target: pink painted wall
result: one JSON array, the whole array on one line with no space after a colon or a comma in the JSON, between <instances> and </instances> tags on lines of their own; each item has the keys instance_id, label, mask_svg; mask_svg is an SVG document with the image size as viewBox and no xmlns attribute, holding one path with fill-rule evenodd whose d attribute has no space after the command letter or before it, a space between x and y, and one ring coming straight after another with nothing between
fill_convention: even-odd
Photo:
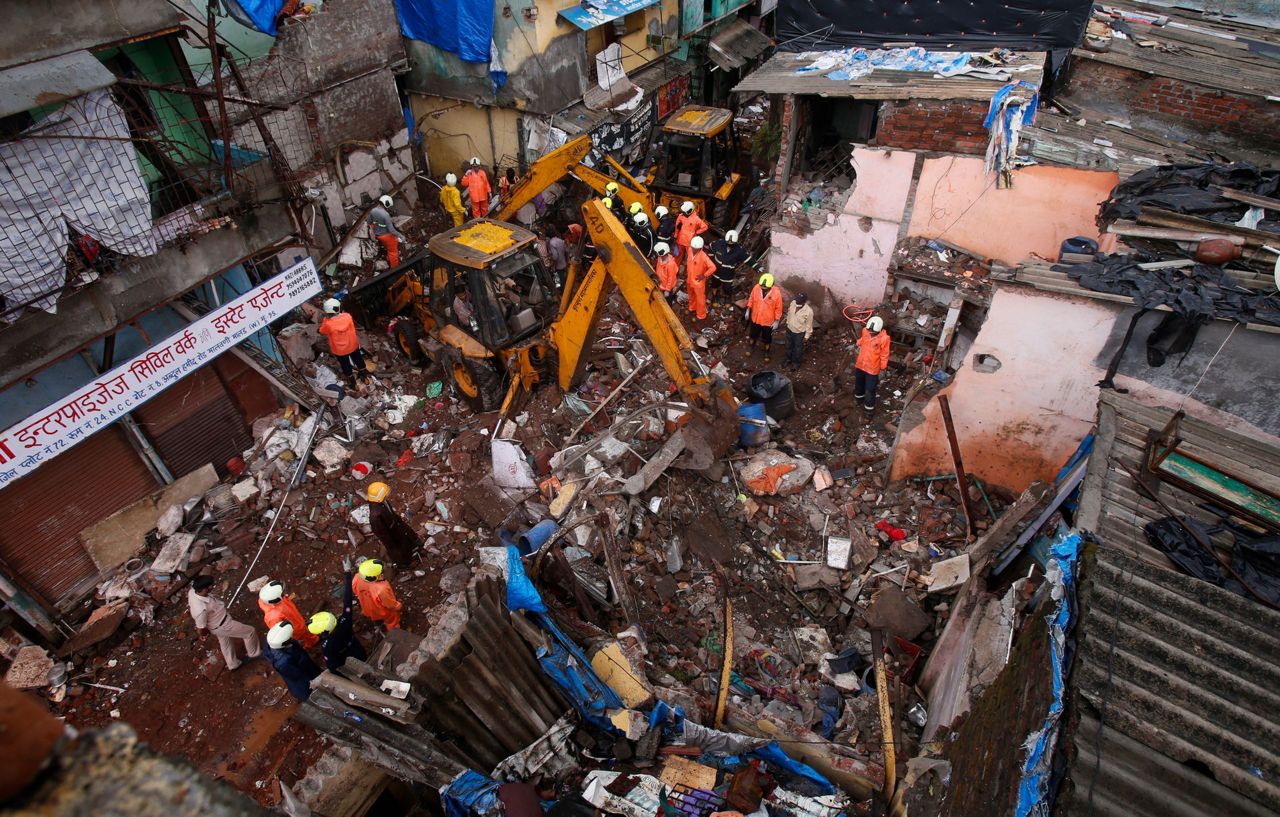
<instances>
[{"instance_id":1,"label":"pink painted wall","mask_svg":"<svg viewBox=\"0 0 1280 817\"><path fill-rule=\"evenodd\" d=\"M987 318L952 383L943 393L948 395L966 470L986 482L1019 491L1035 480L1050 481L1096 422L1097 387L1105 372L1092 364L1107 343L1114 323L1125 310L1117 305L1011 285L995 287ZM891 470L892 479L952 473L953 467L938 401L933 398L924 408L924 422L899 437ZM1248 423L1192 399L1183 406L1190 415L1247 434L1274 439ZM1115 380L1135 398L1152 405L1179 406L1183 396L1122 375ZM992 374L973 371L973 359L980 354L994 355L1002 365Z\"/></svg>"},{"instance_id":2,"label":"pink painted wall","mask_svg":"<svg viewBox=\"0 0 1280 817\"><path fill-rule=\"evenodd\" d=\"M1009 264L1021 263L1033 254L1056 259L1062 240L1079 235L1100 239L1095 220L1099 204L1106 199L1119 179L1115 172L1036 166L1016 170L1012 188L997 189L981 158L952 156L924 159L908 232L912 237L941 238L980 254Z\"/></svg>"},{"instance_id":3,"label":"pink painted wall","mask_svg":"<svg viewBox=\"0 0 1280 817\"><path fill-rule=\"evenodd\" d=\"M790 277L827 286L839 300L873 304L883 299L888 277L888 268L897 239L910 188L916 155L906 151L878 150L860 147L854 150L851 164L857 174L856 186L842 212L834 221L804 237L780 230L773 231L768 270L785 286Z\"/></svg>"}]
</instances>

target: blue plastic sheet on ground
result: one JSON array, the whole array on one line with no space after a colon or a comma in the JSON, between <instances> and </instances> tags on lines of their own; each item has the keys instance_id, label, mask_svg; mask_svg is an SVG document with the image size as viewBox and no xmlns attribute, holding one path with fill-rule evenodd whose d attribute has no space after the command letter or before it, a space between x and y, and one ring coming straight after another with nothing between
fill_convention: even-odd
<instances>
[{"instance_id":1,"label":"blue plastic sheet on ground","mask_svg":"<svg viewBox=\"0 0 1280 817\"><path fill-rule=\"evenodd\" d=\"M465 770L440 792L447 817L471 817L476 814L482 817L495 817L501 813L501 806L497 793L500 783L472 770Z\"/></svg>"},{"instance_id":2,"label":"blue plastic sheet on ground","mask_svg":"<svg viewBox=\"0 0 1280 817\"><path fill-rule=\"evenodd\" d=\"M524 611L541 614L547 612L547 608L542 600L538 591L525 572L523 562L516 546L507 545L508 562L507 591L507 607L513 611Z\"/></svg>"},{"instance_id":3,"label":"blue plastic sheet on ground","mask_svg":"<svg viewBox=\"0 0 1280 817\"><path fill-rule=\"evenodd\" d=\"M833 784L813 768L786 755L775 741L768 744L745 755L749 758L759 759L789 772L794 775L808 779L821 789L821 794L833 794L836 790Z\"/></svg>"},{"instance_id":4,"label":"blue plastic sheet on ground","mask_svg":"<svg viewBox=\"0 0 1280 817\"><path fill-rule=\"evenodd\" d=\"M402 34L407 38L428 43L441 49L458 55L463 61L475 63L488 63L490 59L490 45L493 35L494 3L482 0L394 0Z\"/></svg>"},{"instance_id":5,"label":"blue plastic sheet on ground","mask_svg":"<svg viewBox=\"0 0 1280 817\"><path fill-rule=\"evenodd\" d=\"M1043 725L1031 735L1026 743L1029 749L1019 786L1015 817L1048 817L1052 805L1049 801L1047 787L1051 769L1053 752L1064 703L1064 656L1067 634L1072 622L1077 562L1081 538L1078 533L1061 529L1052 545L1050 565L1047 570L1047 580L1054 589L1055 606L1049 617L1051 676L1053 697Z\"/></svg>"},{"instance_id":6,"label":"blue plastic sheet on ground","mask_svg":"<svg viewBox=\"0 0 1280 817\"><path fill-rule=\"evenodd\" d=\"M225 4L230 15L240 23L250 25L260 31L273 36L277 34L276 20L284 5L284 0L224 0Z\"/></svg>"},{"instance_id":7,"label":"blue plastic sheet on ground","mask_svg":"<svg viewBox=\"0 0 1280 817\"><path fill-rule=\"evenodd\" d=\"M580 649L544 614L533 614L531 619L553 637L548 648L539 648L537 656L540 666L583 717L598 727L611 731L615 730L608 717L608 710L624 708L622 700L596 673Z\"/></svg>"}]
</instances>

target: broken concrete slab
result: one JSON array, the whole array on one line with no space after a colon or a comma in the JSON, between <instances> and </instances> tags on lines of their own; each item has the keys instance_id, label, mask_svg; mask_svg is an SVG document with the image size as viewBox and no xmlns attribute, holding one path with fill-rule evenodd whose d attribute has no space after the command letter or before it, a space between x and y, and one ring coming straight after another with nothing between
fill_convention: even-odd
<instances>
[{"instance_id":1,"label":"broken concrete slab","mask_svg":"<svg viewBox=\"0 0 1280 817\"><path fill-rule=\"evenodd\" d=\"M629 478L624 485L624 489L628 495L635 496L647 489L675 460L685 449L687 442L683 428L673 434L655 456L650 459L637 473Z\"/></svg>"},{"instance_id":2,"label":"broken concrete slab","mask_svg":"<svg viewBox=\"0 0 1280 817\"><path fill-rule=\"evenodd\" d=\"M458 564L450 567L441 572L439 580L439 586L442 592L451 595L464 591L472 578L472 570L465 564Z\"/></svg>"},{"instance_id":3,"label":"broken concrete slab","mask_svg":"<svg viewBox=\"0 0 1280 817\"><path fill-rule=\"evenodd\" d=\"M259 489L254 479L246 479L232 485L231 490L232 495L238 502L243 503L253 496L259 493Z\"/></svg>"},{"instance_id":4,"label":"broken concrete slab","mask_svg":"<svg viewBox=\"0 0 1280 817\"><path fill-rule=\"evenodd\" d=\"M47 686L49 671L54 667L54 662L43 648L33 645L20 648L5 676L5 681L8 685L17 689L32 689Z\"/></svg>"},{"instance_id":5,"label":"broken concrete slab","mask_svg":"<svg viewBox=\"0 0 1280 817\"><path fill-rule=\"evenodd\" d=\"M186 533L174 533L167 539L157 555L150 568L151 572L155 575L168 575L180 570L184 566L195 539L195 535Z\"/></svg>"},{"instance_id":6,"label":"broken concrete slab","mask_svg":"<svg viewBox=\"0 0 1280 817\"><path fill-rule=\"evenodd\" d=\"M115 603L96 608L79 630L76 635L64 644L58 651L59 657L67 656L105 640L117 631L128 613L129 605L127 601L120 601Z\"/></svg>"},{"instance_id":7,"label":"broken concrete slab","mask_svg":"<svg viewBox=\"0 0 1280 817\"><path fill-rule=\"evenodd\" d=\"M779 450L771 449L759 453L750 459L741 469L740 480L756 495L777 495L784 496L798 493L808 484L816 468L812 462L802 457L792 457Z\"/></svg>"},{"instance_id":8,"label":"broken concrete slab","mask_svg":"<svg viewBox=\"0 0 1280 817\"><path fill-rule=\"evenodd\" d=\"M296 323L281 329L277 334L277 338L284 353L295 365L299 367L316 359L314 345L321 339L317 326L313 324Z\"/></svg>"},{"instance_id":9,"label":"broken concrete slab","mask_svg":"<svg viewBox=\"0 0 1280 817\"><path fill-rule=\"evenodd\" d=\"M331 437L327 437L313 447L311 454L328 472L332 472L344 466L350 457L351 451Z\"/></svg>"},{"instance_id":10,"label":"broken concrete slab","mask_svg":"<svg viewBox=\"0 0 1280 817\"><path fill-rule=\"evenodd\" d=\"M794 571L795 581L794 590L802 591L825 587L839 590L841 582L842 572L824 564L798 564L794 565L786 565Z\"/></svg>"},{"instance_id":11,"label":"broken concrete slab","mask_svg":"<svg viewBox=\"0 0 1280 817\"><path fill-rule=\"evenodd\" d=\"M820 662L823 655L832 652L832 647L829 635L824 628L816 626L808 626L793 629L792 633L801 653L800 657L807 663L816 665Z\"/></svg>"},{"instance_id":12,"label":"broken concrete slab","mask_svg":"<svg viewBox=\"0 0 1280 817\"><path fill-rule=\"evenodd\" d=\"M928 578L928 593L936 593L952 589L958 586L968 579L970 575L970 559L968 554L961 554L955 557L934 563Z\"/></svg>"},{"instance_id":13,"label":"broken concrete slab","mask_svg":"<svg viewBox=\"0 0 1280 817\"><path fill-rule=\"evenodd\" d=\"M870 628L882 628L906 640L913 640L933 624L933 617L926 613L898 587L890 585L879 590L873 595L871 604L863 615Z\"/></svg>"}]
</instances>

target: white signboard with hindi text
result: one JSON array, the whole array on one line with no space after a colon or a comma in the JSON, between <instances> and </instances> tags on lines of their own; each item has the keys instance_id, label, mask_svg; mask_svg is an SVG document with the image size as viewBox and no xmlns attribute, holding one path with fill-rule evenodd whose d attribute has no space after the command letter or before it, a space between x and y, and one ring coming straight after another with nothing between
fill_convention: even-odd
<instances>
[{"instance_id":1,"label":"white signboard with hindi text","mask_svg":"<svg viewBox=\"0 0 1280 817\"><path fill-rule=\"evenodd\" d=\"M149 400L191 372L204 365L262 329L322 290L314 263L309 257L232 301L213 310L174 335L92 381L75 392L0 433L0 487L6 486Z\"/></svg>"}]
</instances>

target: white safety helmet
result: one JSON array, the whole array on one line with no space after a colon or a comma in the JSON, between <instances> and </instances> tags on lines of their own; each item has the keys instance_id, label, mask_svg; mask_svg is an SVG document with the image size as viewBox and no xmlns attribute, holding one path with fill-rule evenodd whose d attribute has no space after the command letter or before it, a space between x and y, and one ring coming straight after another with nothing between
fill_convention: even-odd
<instances>
[{"instance_id":1,"label":"white safety helmet","mask_svg":"<svg viewBox=\"0 0 1280 817\"><path fill-rule=\"evenodd\" d=\"M261 601L269 603L278 602L283 596L283 583L277 580L271 580L259 590L259 597Z\"/></svg>"},{"instance_id":2,"label":"white safety helmet","mask_svg":"<svg viewBox=\"0 0 1280 817\"><path fill-rule=\"evenodd\" d=\"M634 215L632 219L633 223L639 227L646 227L649 223L648 217L645 213L641 212Z\"/></svg>"},{"instance_id":3,"label":"white safety helmet","mask_svg":"<svg viewBox=\"0 0 1280 817\"><path fill-rule=\"evenodd\" d=\"M866 327L871 333L876 333L882 330L884 326L884 322L882 318L878 316L872 316L868 321Z\"/></svg>"},{"instance_id":4,"label":"white safety helmet","mask_svg":"<svg viewBox=\"0 0 1280 817\"><path fill-rule=\"evenodd\" d=\"M739 236L737 230L730 230L725 233L725 240L729 243L733 244L738 242Z\"/></svg>"},{"instance_id":5,"label":"white safety helmet","mask_svg":"<svg viewBox=\"0 0 1280 817\"><path fill-rule=\"evenodd\" d=\"M664 256L670 253L670 246L665 242L658 242L653 249L658 256Z\"/></svg>"},{"instance_id":6,"label":"white safety helmet","mask_svg":"<svg viewBox=\"0 0 1280 817\"><path fill-rule=\"evenodd\" d=\"M390 208L394 206L394 201L392 197L388 195L382 195L379 200L380 204L385 208Z\"/></svg>"},{"instance_id":7,"label":"white safety helmet","mask_svg":"<svg viewBox=\"0 0 1280 817\"><path fill-rule=\"evenodd\" d=\"M700 236L694 236L690 242L691 249L696 250L701 250L704 246L704 239Z\"/></svg>"},{"instance_id":8,"label":"white safety helmet","mask_svg":"<svg viewBox=\"0 0 1280 817\"><path fill-rule=\"evenodd\" d=\"M294 635L294 629L292 624L287 621L279 621L269 629L267 635L267 641L269 646L274 649L279 649L293 639Z\"/></svg>"},{"instance_id":9,"label":"white safety helmet","mask_svg":"<svg viewBox=\"0 0 1280 817\"><path fill-rule=\"evenodd\" d=\"M453 173L447 173L445 179L446 184L451 186L456 185L458 180L456 175Z\"/></svg>"},{"instance_id":10,"label":"white safety helmet","mask_svg":"<svg viewBox=\"0 0 1280 817\"><path fill-rule=\"evenodd\" d=\"M669 211L667 207L659 205L661 206L656 207L654 211L655 215L658 219L662 219L669 215Z\"/></svg>"},{"instance_id":11,"label":"white safety helmet","mask_svg":"<svg viewBox=\"0 0 1280 817\"><path fill-rule=\"evenodd\" d=\"M469 162L470 166L474 167L478 167L480 164L480 159L477 157L472 157Z\"/></svg>"},{"instance_id":12,"label":"white safety helmet","mask_svg":"<svg viewBox=\"0 0 1280 817\"><path fill-rule=\"evenodd\" d=\"M688 215L692 214L694 212L695 208L694 204L690 201L685 201L680 205L680 209L683 214Z\"/></svg>"},{"instance_id":13,"label":"white safety helmet","mask_svg":"<svg viewBox=\"0 0 1280 817\"><path fill-rule=\"evenodd\" d=\"M324 302L323 307L324 312L328 314L338 314L341 310L341 302L335 298L329 298Z\"/></svg>"}]
</instances>

